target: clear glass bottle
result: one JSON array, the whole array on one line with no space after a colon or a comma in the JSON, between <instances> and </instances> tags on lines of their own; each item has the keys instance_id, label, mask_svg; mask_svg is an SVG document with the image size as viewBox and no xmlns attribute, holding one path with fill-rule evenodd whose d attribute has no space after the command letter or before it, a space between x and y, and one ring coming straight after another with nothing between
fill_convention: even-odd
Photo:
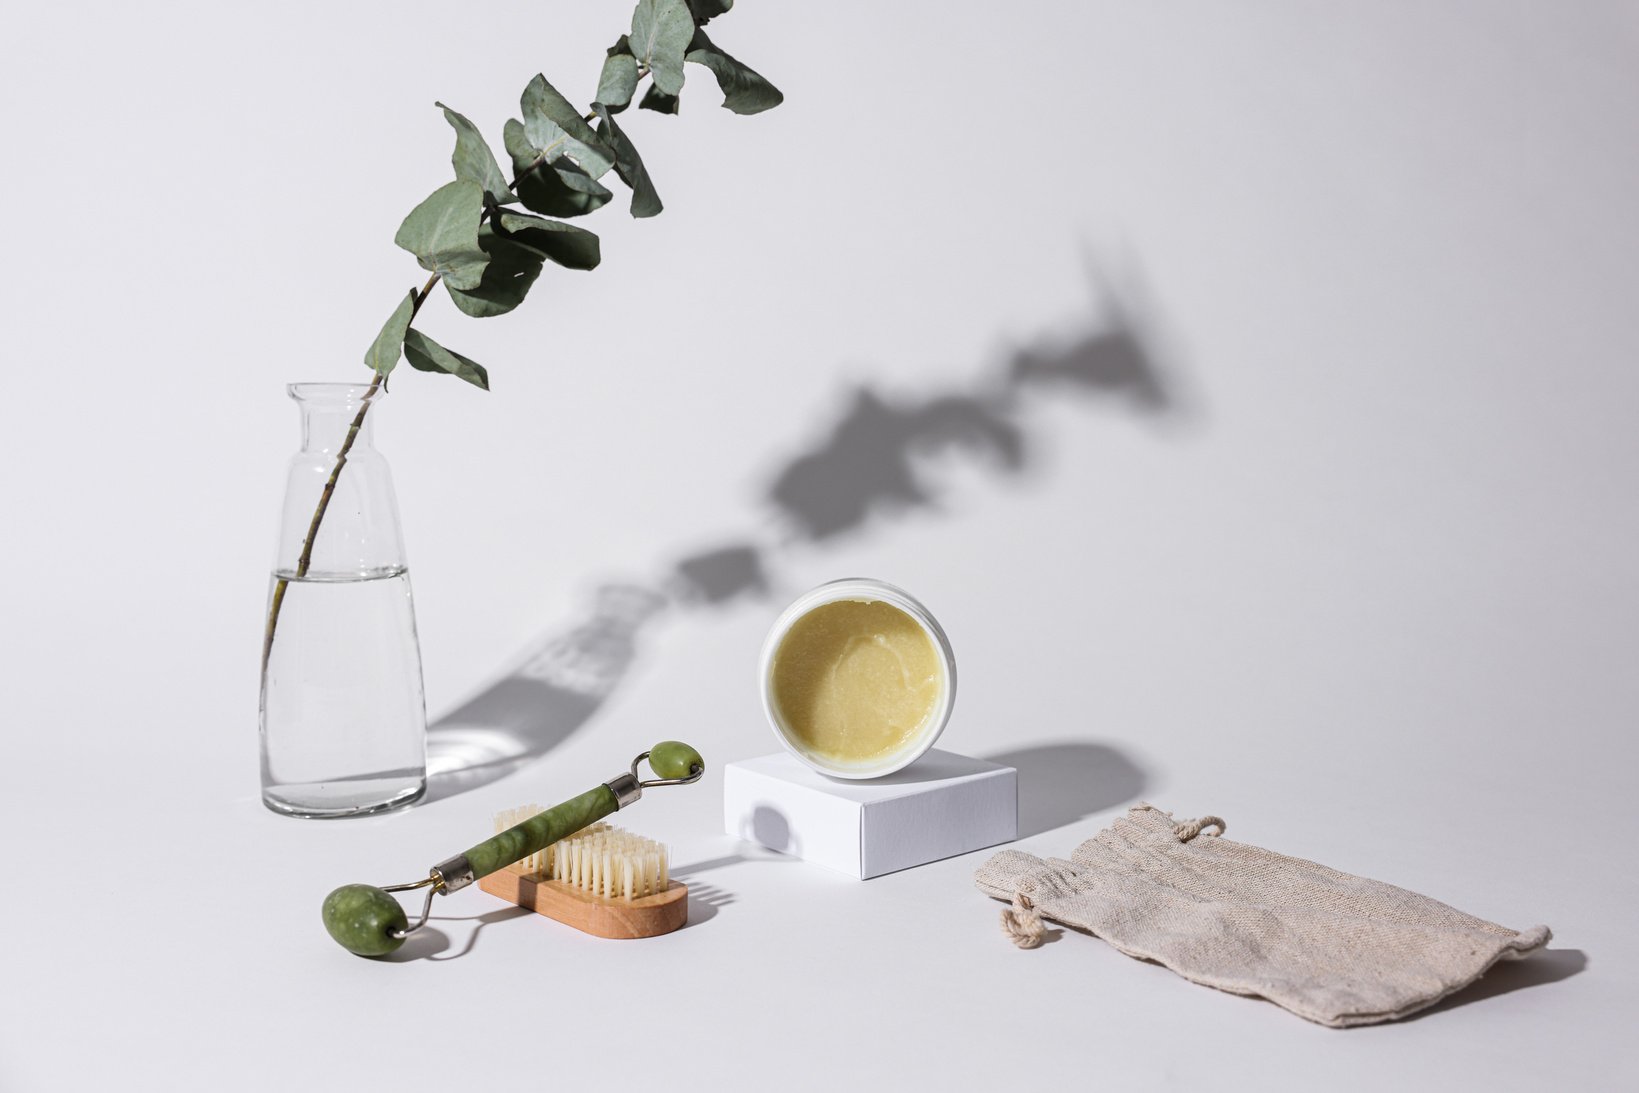
<instances>
[{"instance_id":1,"label":"clear glass bottle","mask_svg":"<svg viewBox=\"0 0 1639 1093\"><path fill-rule=\"evenodd\" d=\"M264 803L276 812L303 817L342 817L372 813L407 805L424 795L426 783L426 721L421 667L410 584L395 496L386 460L371 446L372 427L386 393L377 385L302 382L287 388L302 414L302 447L290 463L264 628L260 714L261 774Z\"/></svg>"}]
</instances>

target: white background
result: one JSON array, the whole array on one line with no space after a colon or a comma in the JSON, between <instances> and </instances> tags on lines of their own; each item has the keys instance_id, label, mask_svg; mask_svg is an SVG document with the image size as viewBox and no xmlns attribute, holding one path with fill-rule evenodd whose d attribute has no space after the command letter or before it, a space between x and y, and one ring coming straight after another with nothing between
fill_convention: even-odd
<instances>
[{"instance_id":1,"label":"white background","mask_svg":"<svg viewBox=\"0 0 1639 1093\"><path fill-rule=\"evenodd\" d=\"M276 818L258 803L255 727L258 637L284 462L298 441L286 381L360 378L366 344L419 271L390 241L401 216L448 175L443 99L498 136L535 71L585 100L626 3L8 5L4 17L4 452L0 808L7 868L0 1088L339 1088L373 1082L751 1089L1115 1085L1139 1088L1617 1088L1633 1082L1635 748L1639 501L1639 13L1632 4L743 4L713 36L787 92L785 106L752 119L724 112L706 70L691 67L682 116L627 115L668 211L640 223L615 204L584 223L604 234L603 269L548 272L516 315L479 323L435 299L419 326L491 367L494 392L402 370L376 426L396 475L413 570L435 746L497 740L506 778L440 779L431 803L391 817L320 825ZM902 583L935 610L956 645L963 693L942 746L1020 765L1024 848L1061 855L1135 800L1227 818L1232 836L1416 889L1511 926L1552 925L1554 951L1495 973L1470 998L1403 1025L1339 1032L1191 984L1073 933L1034 953L1008 947L970 878L979 854L860 884L720 837L718 783L645 799L629 826L667 839L698 895L690 928L656 943L603 944L460 894L400 964L352 959L323 936L317 906L336 883L408 879L485 834L494 810L582 791L659 737L693 740L714 764L773 749L753 681L758 642L780 605L815 582L858 573ZM678 562L736 545L755 551L767 584L707 603L679 598ZM660 611L623 630L595 617L599 587L647 589ZM1008 382L1019 361L1128 371L1128 383ZM515 702L516 681L562 670L607 692Z\"/></svg>"}]
</instances>

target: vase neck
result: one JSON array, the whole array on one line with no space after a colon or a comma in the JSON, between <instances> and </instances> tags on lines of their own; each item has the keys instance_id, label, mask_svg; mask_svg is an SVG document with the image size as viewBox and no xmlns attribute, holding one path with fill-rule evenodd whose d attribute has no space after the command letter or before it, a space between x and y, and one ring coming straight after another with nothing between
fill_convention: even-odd
<instances>
[{"instance_id":1,"label":"vase neck","mask_svg":"<svg viewBox=\"0 0 1639 1093\"><path fill-rule=\"evenodd\" d=\"M290 460L274 568L276 575L314 582L365 580L402 571L406 565L395 498L387 461L370 445L371 424L380 413L374 404L386 395L379 385L328 383L298 383L287 388L302 414L303 447Z\"/></svg>"},{"instance_id":2,"label":"vase neck","mask_svg":"<svg viewBox=\"0 0 1639 1093\"><path fill-rule=\"evenodd\" d=\"M302 451L338 453L356 428L350 451L369 450L372 444L374 413L359 414L367 406L372 408L386 397L386 391L379 386L339 383L298 383L287 386L288 394L297 403L302 419Z\"/></svg>"}]
</instances>

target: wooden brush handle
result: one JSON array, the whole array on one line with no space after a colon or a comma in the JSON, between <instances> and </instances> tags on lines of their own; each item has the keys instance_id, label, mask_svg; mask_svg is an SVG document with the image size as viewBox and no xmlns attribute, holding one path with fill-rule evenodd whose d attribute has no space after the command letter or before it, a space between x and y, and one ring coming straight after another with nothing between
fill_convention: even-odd
<instances>
[{"instance_id":1,"label":"wooden brush handle","mask_svg":"<svg viewBox=\"0 0 1639 1093\"><path fill-rule=\"evenodd\" d=\"M464 856L470 864L474 877L483 877L540 850L592 824L616 811L619 806L615 793L607 784L595 788L540 813L468 849Z\"/></svg>"}]
</instances>

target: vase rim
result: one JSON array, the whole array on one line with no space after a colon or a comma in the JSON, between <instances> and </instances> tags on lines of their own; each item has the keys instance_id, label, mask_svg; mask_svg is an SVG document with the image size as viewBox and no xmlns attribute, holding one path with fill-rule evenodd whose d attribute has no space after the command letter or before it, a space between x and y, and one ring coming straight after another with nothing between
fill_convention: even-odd
<instances>
[{"instance_id":1,"label":"vase rim","mask_svg":"<svg viewBox=\"0 0 1639 1093\"><path fill-rule=\"evenodd\" d=\"M381 399L387 394L385 387L366 383L355 383L336 381L304 381L287 384L286 390L289 397L299 402L320 401L324 402L357 403L367 400L374 401Z\"/></svg>"}]
</instances>

